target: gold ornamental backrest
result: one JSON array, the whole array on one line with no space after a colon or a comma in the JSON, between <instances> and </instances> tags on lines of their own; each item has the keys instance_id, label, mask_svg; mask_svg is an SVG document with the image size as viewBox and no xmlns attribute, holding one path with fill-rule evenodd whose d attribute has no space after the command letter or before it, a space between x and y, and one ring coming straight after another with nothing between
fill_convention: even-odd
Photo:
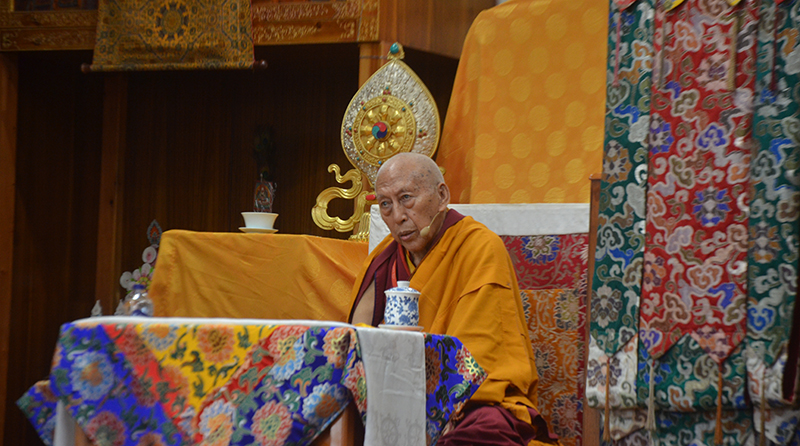
<instances>
[{"instance_id":1,"label":"gold ornamental backrest","mask_svg":"<svg viewBox=\"0 0 800 446\"><path fill-rule=\"evenodd\" d=\"M341 128L341 144L346 155L354 168L341 175L339 165L331 164L328 168L328 172L334 172L338 183L352 182L351 188L331 187L321 192L312 211L312 219L322 229L344 232L355 230L350 240L367 241L369 234L369 207L375 200L373 191L378 169L387 160L398 153L413 152L432 157L438 146L440 131L440 119L438 110L431 93L410 67L403 62L404 52L401 44L393 43L387 56L388 62L374 73L357 92L346 109ZM327 214L328 203L335 198L354 200L354 213L346 220Z\"/></svg>"}]
</instances>

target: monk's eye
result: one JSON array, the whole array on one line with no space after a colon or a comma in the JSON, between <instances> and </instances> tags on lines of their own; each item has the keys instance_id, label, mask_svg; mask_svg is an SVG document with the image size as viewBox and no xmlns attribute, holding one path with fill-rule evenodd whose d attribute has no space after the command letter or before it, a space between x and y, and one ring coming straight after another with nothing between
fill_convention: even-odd
<instances>
[{"instance_id":1,"label":"monk's eye","mask_svg":"<svg viewBox=\"0 0 800 446\"><path fill-rule=\"evenodd\" d=\"M391 204L392 203L387 200L384 200L380 202L380 205L381 209L386 209L390 208Z\"/></svg>"}]
</instances>

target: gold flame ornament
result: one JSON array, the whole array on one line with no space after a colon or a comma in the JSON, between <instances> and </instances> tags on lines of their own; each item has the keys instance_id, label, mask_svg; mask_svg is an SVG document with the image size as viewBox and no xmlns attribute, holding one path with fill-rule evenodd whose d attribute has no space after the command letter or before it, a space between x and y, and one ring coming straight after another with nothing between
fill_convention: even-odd
<instances>
[{"instance_id":1,"label":"gold flame ornament","mask_svg":"<svg viewBox=\"0 0 800 446\"><path fill-rule=\"evenodd\" d=\"M347 189L339 187L328 187L318 195L316 204L312 209L312 220L322 229L343 232L354 230L354 234L348 239L356 241L368 242L370 213L368 209L369 203L367 192L363 190L362 173L356 169L352 169L341 176L339 165L331 164L328 168L329 172L335 173L336 181L341 184L350 181L352 186ZM354 200L354 213L346 220L328 214L328 203L335 198Z\"/></svg>"},{"instance_id":2,"label":"gold flame ornament","mask_svg":"<svg viewBox=\"0 0 800 446\"><path fill-rule=\"evenodd\" d=\"M402 60L404 53L401 44L395 43L390 46L389 61L372 75L358 91L349 104L343 119L341 134L342 148L353 166L365 174L373 187L379 167L393 155L403 152L413 152L432 157L437 148L440 134L440 119L438 109L432 95L421 80Z\"/></svg>"}]
</instances>

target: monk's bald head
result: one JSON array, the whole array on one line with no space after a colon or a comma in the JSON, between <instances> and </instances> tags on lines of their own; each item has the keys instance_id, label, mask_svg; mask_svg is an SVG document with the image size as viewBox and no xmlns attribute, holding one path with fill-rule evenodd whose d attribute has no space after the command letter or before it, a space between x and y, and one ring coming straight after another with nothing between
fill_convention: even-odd
<instances>
[{"instance_id":1,"label":"monk's bald head","mask_svg":"<svg viewBox=\"0 0 800 446\"><path fill-rule=\"evenodd\" d=\"M404 152L395 155L385 162L379 170L376 179L376 190L380 187L381 177L388 175L392 176L399 175L405 176L420 186L434 190L441 184L445 182L442 174L435 162L429 157L418 153L408 152Z\"/></svg>"},{"instance_id":2,"label":"monk's bald head","mask_svg":"<svg viewBox=\"0 0 800 446\"><path fill-rule=\"evenodd\" d=\"M450 197L450 192L437 165L429 157L414 153L401 153L394 156L384 163L378 172L376 180L376 197L382 218L387 225L394 239L406 249L415 265L419 264L429 249L436 235L443 225L444 218L436 218L440 215L446 215Z\"/></svg>"}]
</instances>

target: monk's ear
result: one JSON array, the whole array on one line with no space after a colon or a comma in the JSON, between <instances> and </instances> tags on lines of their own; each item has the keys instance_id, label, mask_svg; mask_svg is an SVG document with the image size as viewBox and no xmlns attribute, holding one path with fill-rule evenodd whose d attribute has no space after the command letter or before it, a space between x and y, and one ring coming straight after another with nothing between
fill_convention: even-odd
<instances>
[{"instance_id":1,"label":"monk's ear","mask_svg":"<svg viewBox=\"0 0 800 446\"><path fill-rule=\"evenodd\" d=\"M440 201L439 209L443 211L450 202L450 192L449 187L443 182L437 186L437 191Z\"/></svg>"}]
</instances>

